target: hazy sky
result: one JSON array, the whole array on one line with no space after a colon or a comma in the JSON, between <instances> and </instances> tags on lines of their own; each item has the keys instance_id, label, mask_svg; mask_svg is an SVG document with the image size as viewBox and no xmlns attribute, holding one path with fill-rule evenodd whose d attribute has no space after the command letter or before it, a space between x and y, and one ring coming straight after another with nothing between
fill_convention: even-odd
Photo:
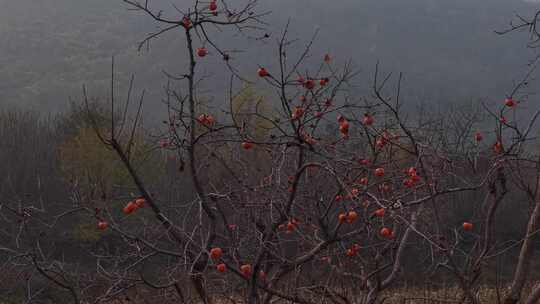
<instances>
[{"instance_id":1,"label":"hazy sky","mask_svg":"<svg viewBox=\"0 0 540 304\"><path fill-rule=\"evenodd\" d=\"M360 87L368 85L375 62L379 59L386 70L405 72L410 98L443 102L503 95L521 74L532 52L525 47L527 34L521 33L500 37L493 32L497 29L504 29L516 13L531 14L536 6L517 0L337 0L330 2L319 0L260 0L260 10L273 12L266 20L271 38L266 42L257 42L227 33L214 32L217 41L228 47L245 51L235 56L233 62L248 76L260 63L271 68L275 62L275 35L281 31L287 19L291 18L291 36L305 42L317 28L321 31L313 49L314 58L330 51L340 64L351 58L361 73L358 81ZM136 52L135 45L158 26L146 17L128 10L121 0L0 0L0 80L0 105L13 104L50 111L62 110L69 99L79 99L83 82L98 96L106 95L108 83L111 56L117 56L118 88L125 88L130 75L136 73L138 88L148 90L149 97L158 109L165 77L161 71L180 73L184 67L184 46L180 36L173 33L165 35L153 43L150 52ZM210 57L200 69L214 76L204 88L209 96L218 100L224 95L228 75L218 59ZM167 13L173 13L170 3L183 7L192 1L176 1L158 0Z\"/></svg>"}]
</instances>

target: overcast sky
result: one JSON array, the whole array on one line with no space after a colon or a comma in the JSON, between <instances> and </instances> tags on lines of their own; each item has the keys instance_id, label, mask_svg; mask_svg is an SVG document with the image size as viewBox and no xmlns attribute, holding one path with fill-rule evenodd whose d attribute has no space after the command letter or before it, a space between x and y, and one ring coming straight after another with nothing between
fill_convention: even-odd
<instances>
[{"instance_id":1,"label":"overcast sky","mask_svg":"<svg viewBox=\"0 0 540 304\"><path fill-rule=\"evenodd\" d=\"M245 51L234 58L233 63L248 75L260 64L272 67L275 50L274 35L281 31L287 19L291 19L292 28L291 35L305 42L317 28L321 32L312 50L315 57L330 51L339 63L352 59L361 73L359 87L368 83L375 63L378 59L388 71L403 71L408 81L408 91L411 98L444 102L467 98L485 98L502 95L521 74L533 52L526 48L527 37L524 32L500 37L493 30L505 29L516 13L530 15L538 5L531 5L519 0L297 0L260 0L260 10L273 12L266 19L271 39L264 43L216 32L216 40L228 47L236 47ZM62 110L70 98L75 100L80 98L82 83L87 84L97 96L106 95L111 55L117 57L118 87L125 88L130 75L136 73L139 88L145 88L158 106L165 80L162 70L181 73L185 63L182 35L168 34L153 43L150 52L136 52L135 45L158 26L145 16L127 10L127 6L119 0L0 0L0 80L0 105L16 105L48 111ZM200 68L214 76L214 80L204 88L208 94L219 101L226 87L226 71L217 60L210 58ZM183 8L191 1L158 0L166 13L174 14L171 3Z\"/></svg>"}]
</instances>

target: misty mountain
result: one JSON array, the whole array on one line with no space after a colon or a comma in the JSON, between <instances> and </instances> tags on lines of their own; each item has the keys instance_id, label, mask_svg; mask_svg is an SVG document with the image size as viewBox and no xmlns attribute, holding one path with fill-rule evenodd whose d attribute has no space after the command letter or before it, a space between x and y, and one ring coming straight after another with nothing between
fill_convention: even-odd
<instances>
[{"instance_id":1,"label":"misty mountain","mask_svg":"<svg viewBox=\"0 0 540 304\"><path fill-rule=\"evenodd\" d=\"M318 28L319 34L313 48L313 60L318 60L328 51L339 64L351 59L361 72L357 80L360 94L367 92L361 89L369 86L375 63L379 60L385 71L405 72L405 95L412 100L445 104L479 98L499 98L511 89L512 81L520 77L533 53L526 47L527 33L499 36L493 31L505 29L516 13L530 15L538 5L515 0L436 0L344 0L336 1L306 0L289 1L281 0L260 2L259 12L272 12L265 19L270 38L262 41L228 32L213 32L214 39L227 49L242 50L232 56L232 62L242 73L255 80L254 73L259 64L272 68L275 63L272 57L276 52L276 39L289 19L291 24L290 39L299 38L293 49L299 50ZM110 62L113 55L116 59L116 83L119 89L126 89L131 74L136 74L136 90L147 89L147 102L152 104L152 111L159 111L165 77L163 71L178 75L185 67L185 46L180 33L169 32L153 42L148 50L137 51L137 43L160 26L145 15L128 10L128 6L119 0L42 0L38 1L28 0L11 1L1 0L0 8L0 105L15 105L49 111L63 110L69 99L80 100L82 84L87 84L92 96L106 96L110 80ZM218 56L210 56L197 67L211 76L201 89L204 94L218 102L224 98L228 83L228 73ZM180 8L186 8L191 1L158 0L154 5L173 17L176 12L172 4Z\"/></svg>"}]
</instances>

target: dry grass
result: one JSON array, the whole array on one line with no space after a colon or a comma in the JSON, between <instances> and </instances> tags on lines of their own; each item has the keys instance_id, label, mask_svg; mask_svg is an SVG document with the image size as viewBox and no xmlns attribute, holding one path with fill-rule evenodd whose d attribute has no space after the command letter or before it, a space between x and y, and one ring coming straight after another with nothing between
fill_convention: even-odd
<instances>
[{"instance_id":1,"label":"dry grass","mask_svg":"<svg viewBox=\"0 0 540 304\"><path fill-rule=\"evenodd\" d=\"M446 288L431 289L425 288L418 288L396 289L386 292L381 298L384 304L455 304L462 303L461 298L462 293L460 289L456 287L450 287ZM500 288L498 291L496 287L489 286L483 286L478 289L477 296L482 304L491 304L502 303L503 298L507 291L507 288ZM531 288L527 288L524 292L524 296L528 294Z\"/></svg>"},{"instance_id":2,"label":"dry grass","mask_svg":"<svg viewBox=\"0 0 540 304\"><path fill-rule=\"evenodd\" d=\"M452 303L461 303L461 295L462 293L460 289L456 287L450 287L448 288L431 289L425 288L418 288L396 289L385 293L382 298L385 298L384 304L424 304L431 303L435 304ZM482 303L497 303L497 290L492 287L481 287L478 292L478 296ZM501 298L504 291L500 290Z\"/></svg>"},{"instance_id":3,"label":"dry grass","mask_svg":"<svg viewBox=\"0 0 540 304\"><path fill-rule=\"evenodd\" d=\"M416 288L398 288L384 292L381 296L378 303L383 304L455 304L462 303L461 298L462 291L457 287L435 288ZM494 287L486 286L479 288L477 294L482 304L493 304L502 303L502 299L507 290L505 287L498 290ZM136 295L132 294L129 300L118 299L107 302L109 304L147 304L150 297L146 297L146 301L142 299L141 295ZM213 304L230 304L234 302L224 299L213 299ZM2 299L0 296L0 304L10 304L19 303L14 299ZM177 303L177 300L167 301L169 300L161 298L158 303L164 304L173 303ZM234 303L239 304L245 303L241 297L235 297ZM524 293L524 297L530 292L530 287ZM286 302L277 301L278 304L285 304ZM197 304L197 301L192 301L193 304Z\"/></svg>"}]
</instances>

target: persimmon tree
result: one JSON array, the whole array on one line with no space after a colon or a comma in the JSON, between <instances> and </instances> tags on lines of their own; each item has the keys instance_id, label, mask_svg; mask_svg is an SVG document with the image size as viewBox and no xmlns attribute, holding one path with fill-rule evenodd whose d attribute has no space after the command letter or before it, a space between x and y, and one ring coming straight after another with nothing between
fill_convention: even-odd
<instances>
[{"instance_id":1,"label":"persimmon tree","mask_svg":"<svg viewBox=\"0 0 540 304\"><path fill-rule=\"evenodd\" d=\"M191 203L193 221L180 226L162 213L158 197L150 195L119 143L113 123L109 137L102 136L104 142L115 150L128 168L143 198L173 240L186 249L179 255L201 301L208 302L212 287L205 284L205 277L212 269L229 273L228 279L244 281L243 293L249 303L269 302L274 298L304 302L320 296L336 301L347 298L347 290L365 290L365 303L375 303L381 291L393 284L402 268L401 261L412 233L421 236L443 253L469 301L476 302L471 285L478 276L472 278L455 263L452 248L439 240L449 228L440 219L439 202L453 193L469 191L487 191L487 197L493 197L492 208L486 216L485 237L479 242L483 247L469 271L479 272L480 265L490 246L490 218L507 191L500 162L490 159L487 167L470 177L470 164L451 142L446 141L446 131L436 127L444 118L422 121L416 126L402 117L401 74L397 80L393 98L384 95L391 76L375 71L372 96L368 98L354 98L347 89L354 75L349 64L338 70L329 54L322 56L319 64L312 69L304 64L311 51L312 40L295 59L291 59L287 25L277 41L277 69L260 66L254 75L265 81L265 86L275 91L273 116L269 116L255 108L250 115L268 122L268 133L256 137L249 123L238 124L232 111L234 99L231 86L231 107L222 109L224 117L208 112L198 112L197 69L209 54L206 44L222 56L234 79L244 80L231 65L231 55L219 47L208 34L207 26L235 26L241 30L249 29L263 16L252 11L256 2L250 2L243 8L233 10L225 4L195 2L193 9L169 20L152 10L149 2L124 1L133 7L146 13L155 20L169 26L145 39L144 44L165 31L183 27L189 61L188 72L171 80L187 83L185 92L167 87L167 103L170 113L167 132L160 141L161 146L185 161L196 194ZM429 214L437 230L423 232L417 225L422 214ZM328 273L334 280L319 280L329 275L311 276L310 271L322 261L328 265ZM229 179L213 181L211 171L221 166L229 173ZM500 135L492 148L496 154L504 153ZM169 279L165 287L174 285L180 297L184 297L181 286ZM126 207L130 214L138 208L132 203ZM473 224L466 222L462 229L472 230ZM501 184L500 195L495 188L497 182Z\"/></svg>"},{"instance_id":2,"label":"persimmon tree","mask_svg":"<svg viewBox=\"0 0 540 304\"><path fill-rule=\"evenodd\" d=\"M312 47L317 35L302 43L292 38L289 23L275 39L275 63L244 71L234 65L242 60L242 53L221 47L213 35L217 27L221 36L230 30L260 39L273 39L265 32L264 13L257 13L256 1L194 1L165 13L153 7L153 1L122 0L129 7L156 21L162 28L142 39L141 48L168 31L185 39L186 71L165 72L168 77L164 101L168 111L162 131L146 136L158 155L174 168L174 172L146 170L132 149L141 131L145 105L144 91L135 98L132 81L123 104L116 95L113 64L109 119L102 120L95 112L85 87L83 93L90 128L105 147L112 151L131 180L125 191L105 198L75 195L70 208L41 224L47 230L72 213L80 213L95 222L96 231L112 241L88 250L96 262L95 269L83 273L76 262L62 261L41 248L41 240L31 233L10 234L16 244L22 235L26 245L1 248L12 260L23 264L28 274L36 273L69 295L73 303L105 303L125 299L173 303L226 301L269 304L274 302L317 303L384 303L386 291L420 271L449 274L461 291L461 302L482 303L476 294L490 261L510 249L505 241L495 237L499 208L509 203L508 196L520 193L537 206L538 162L533 132L539 112L533 112L525 124L511 116L528 104L522 90L532 71L498 102L447 114L436 114L426 107L415 113L403 99L404 75L384 73L377 62L369 91L359 94L354 87L356 73L351 62L342 65L330 54L319 53ZM210 79L199 69L213 56L221 57L224 69L231 74L226 103L211 106L201 84ZM37 219L15 204L5 204L5 210L18 221L9 221L12 231L24 231ZM456 220L450 209L463 200L470 204L467 216ZM421 260L424 270L405 262L412 257ZM523 244L535 233L533 221ZM527 258L519 260L518 269L526 267Z\"/></svg>"},{"instance_id":3,"label":"persimmon tree","mask_svg":"<svg viewBox=\"0 0 540 304\"><path fill-rule=\"evenodd\" d=\"M515 179L518 186L526 196L526 200L529 204L529 214L527 227L521 242L520 251L513 278L511 282L509 292L505 295L504 302L506 304L519 303L522 298L522 294L531 273L531 262L534 256L534 242L539 239L537 235L540 228L540 197L538 193L540 182L538 178L538 158L536 154L528 155L527 157L520 159L519 166L514 167L516 174ZM501 35L508 34L513 32L525 30L529 32L529 38L527 46L532 49L536 49L540 40L540 34L537 27L540 16L540 11L536 11L530 16L517 15L517 20L512 20L509 27L501 31L496 32ZM529 63L530 69L523 81L519 82L511 95L524 90L529 86L529 79L535 70L540 57L536 56ZM537 131L533 124L540 112L534 112L534 118L524 131L514 128L515 135L520 138L528 135L528 133ZM540 284L536 284L531 293L526 299L524 303L531 304L540 301ZM505 101L508 107L515 107L511 96ZM539 149L535 144L531 149ZM529 95L525 93L525 98ZM521 149L522 144L518 145Z\"/></svg>"}]
</instances>

